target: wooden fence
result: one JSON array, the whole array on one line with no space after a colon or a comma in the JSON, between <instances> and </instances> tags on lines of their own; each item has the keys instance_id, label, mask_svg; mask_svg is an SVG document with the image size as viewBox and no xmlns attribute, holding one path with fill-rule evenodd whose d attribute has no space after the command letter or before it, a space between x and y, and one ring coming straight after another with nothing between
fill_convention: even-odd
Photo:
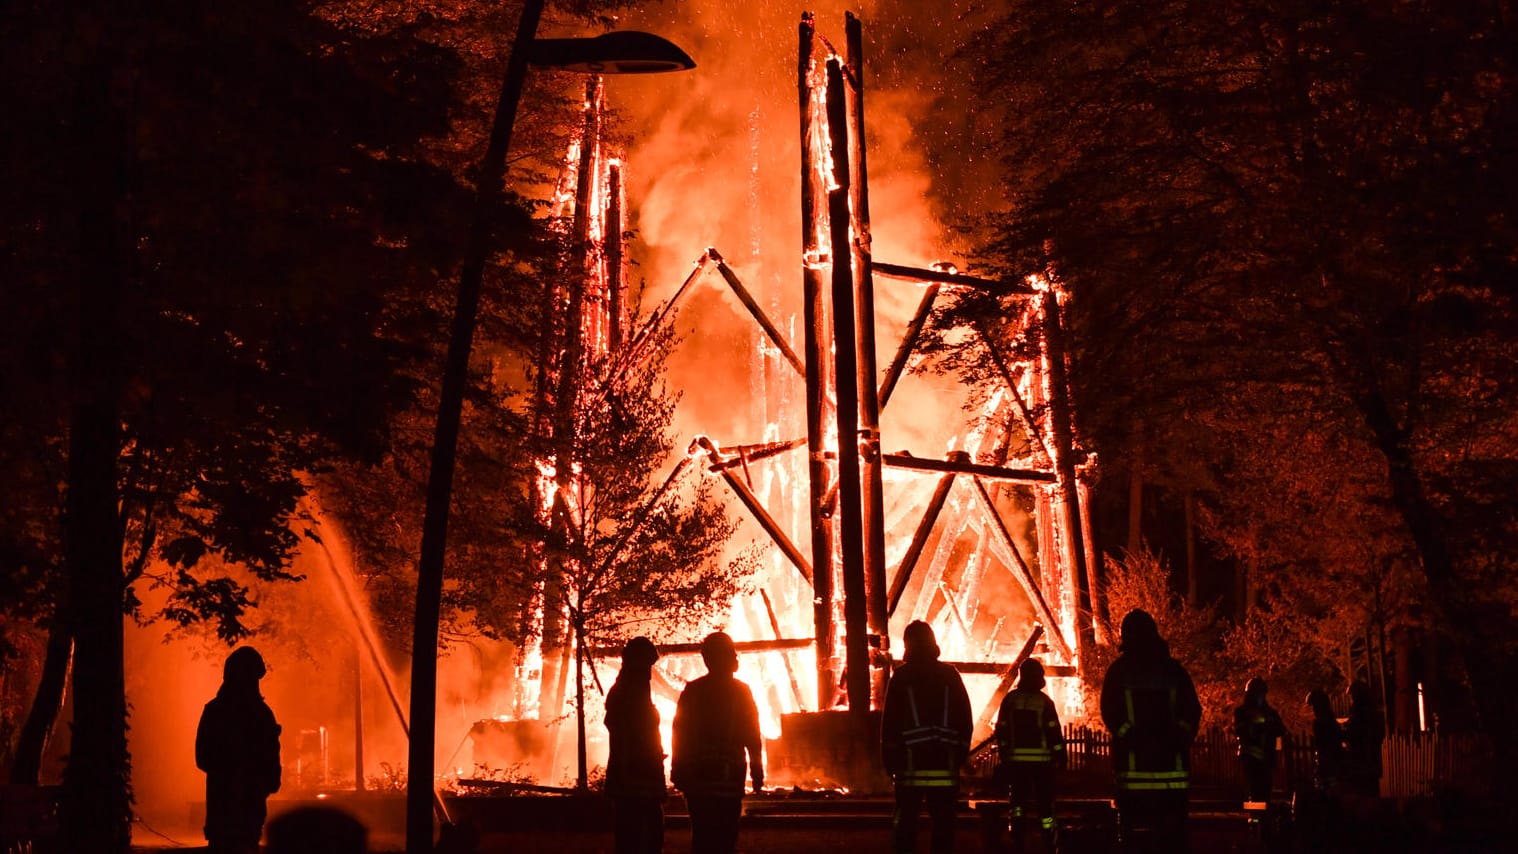
<instances>
[{"instance_id":1,"label":"wooden fence","mask_svg":"<svg viewBox=\"0 0 1518 854\"><path fill-rule=\"evenodd\" d=\"M1491 772L1490 751L1484 738L1476 734L1391 735L1383 743L1382 797L1395 798L1421 797L1441 791L1481 794L1488 791ZM1230 796L1243 794L1244 786L1235 737L1228 730L1216 729L1203 732L1193 745L1191 755L1193 785L1216 789ZM1110 737L1105 729L1071 725L1065 728L1070 775L1095 782L1110 781ZM1311 737L1307 734L1287 733L1277 757L1273 789L1279 792L1306 790L1313 785L1315 760ZM970 773L974 776L988 776L996 763L996 747L992 741L972 755Z\"/></svg>"},{"instance_id":2,"label":"wooden fence","mask_svg":"<svg viewBox=\"0 0 1518 854\"><path fill-rule=\"evenodd\" d=\"M1491 761L1492 752L1486 740L1474 735L1425 733L1416 735L1393 735L1383 742L1383 764L1382 795L1393 797L1413 797L1444 791L1475 795L1487 794L1495 769Z\"/></svg>"}]
</instances>

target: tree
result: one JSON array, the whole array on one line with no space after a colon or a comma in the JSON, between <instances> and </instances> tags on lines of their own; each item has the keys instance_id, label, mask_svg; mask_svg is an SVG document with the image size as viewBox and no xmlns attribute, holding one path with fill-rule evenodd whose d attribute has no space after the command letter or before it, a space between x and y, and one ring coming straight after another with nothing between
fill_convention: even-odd
<instances>
[{"instance_id":1,"label":"tree","mask_svg":"<svg viewBox=\"0 0 1518 854\"><path fill-rule=\"evenodd\" d=\"M58 417L6 421L67 462L61 532L64 575L51 580L62 624L76 642L74 746L65 783L65 841L74 850L126 850L129 812L120 615L141 609L134 582L172 588L160 617L182 622L210 619L228 642L241 637L248 590L215 566L236 562L264 578L285 578L306 475L337 455L375 456L384 446L388 413L413 393L394 373L405 343L382 336L385 292L431 275L437 257L447 257L449 210L459 191L447 172L418 161L412 149L419 135L446 131L447 53L410 40L362 39L311 18L306 8L261 4L231 8L191 2L128 15L97 5L13 4L4 12L7 114L19 118L6 140L6 314L36 323L26 340L43 347L31 361L49 365L38 409ZM46 497L38 493L34 519L48 518ZM7 364L7 392L20 385Z\"/></svg>"},{"instance_id":2,"label":"tree","mask_svg":"<svg viewBox=\"0 0 1518 854\"><path fill-rule=\"evenodd\" d=\"M746 552L719 567L725 547L737 525L714 494L711 479L701 478L693 485L679 477L687 469L683 459L670 470L674 442L669 427L676 399L662 388L663 363L669 335L654 343L655 355L627 370L610 359L591 367L576 394L570 458L573 471L552 490L552 513L546 519L531 506L519 505L517 521L545 545L545 561L522 564L546 569L556 577L540 587L549 593L543 603L544 613L566 615L575 657L576 711L580 789L587 786L585 758L584 667L594 645L609 646L644 624L698 625L722 613L756 568L755 554ZM567 448L556 445L555 466Z\"/></svg>"},{"instance_id":3,"label":"tree","mask_svg":"<svg viewBox=\"0 0 1518 854\"><path fill-rule=\"evenodd\" d=\"M1075 394L1088 439L1108 465L1124 466L1141 446L1145 465L1192 476L1216 541L1270 570L1295 603L1325 565L1345 570L1333 600L1352 604L1383 575L1397 588L1433 600L1439 627L1459 648L1488 731L1513 758L1511 697L1495 674L1514 662L1510 560L1515 520L1490 497L1512 487L1514 419L1492 405L1518 382L1511 293L1513 225L1492 190L1512 168L1513 81L1501 44L1514 35L1512 11L1502 3L1396 5L1276 2L1057 3L1034 0L1019 5L971 48L974 78L1006 110L1008 133L999 143L1013 206L992 245L999 264L1016 271L1051 270L1071 288ZM1302 553L1295 535L1327 503L1343 528L1317 531L1319 543ZM964 304L971 317L987 306Z\"/></svg>"}]
</instances>

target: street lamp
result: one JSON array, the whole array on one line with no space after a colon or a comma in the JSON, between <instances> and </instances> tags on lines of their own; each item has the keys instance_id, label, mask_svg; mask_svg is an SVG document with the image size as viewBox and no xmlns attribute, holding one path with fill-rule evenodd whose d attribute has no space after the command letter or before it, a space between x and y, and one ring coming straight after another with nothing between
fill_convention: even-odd
<instances>
[{"instance_id":1,"label":"street lamp","mask_svg":"<svg viewBox=\"0 0 1518 854\"><path fill-rule=\"evenodd\" d=\"M691 69L696 64L680 48L660 37L642 32L614 32L591 38L537 40L536 32L546 0L526 0L494 114L489 143L475 175L476 191L440 392L420 546L413 639L408 762L406 852L413 854L432 852L432 825L435 791L433 786L436 718L437 647L449 507L469 357L477 317L483 271L489 251L490 217L502 197L510 139L528 65L595 74L653 73Z\"/></svg>"},{"instance_id":2,"label":"street lamp","mask_svg":"<svg viewBox=\"0 0 1518 854\"><path fill-rule=\"evenodd\" d=\"M679 47L659 36L637 31L616 31L592 38L536 39L530 47L529 63L536 66L593 74L641 74L688 70L695 66L694 61Z\"/></svg>"}]
</instances>

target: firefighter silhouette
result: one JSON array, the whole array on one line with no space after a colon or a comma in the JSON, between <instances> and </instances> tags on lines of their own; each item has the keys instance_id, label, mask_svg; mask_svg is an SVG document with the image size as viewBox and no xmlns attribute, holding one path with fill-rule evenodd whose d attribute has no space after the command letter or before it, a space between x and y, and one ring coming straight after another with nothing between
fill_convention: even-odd
<instances>
[{"instance_id":1,"label":"firefighter silhouette","mask_svg":"<svg viewBox=\"0 0 1518 854\"><path fill-rule=\"evenodd\" d=\"M881 753L883 765L895 782L894 851L911 853L915 848L919 815L925 804L932 823L932 852L952 851L960 767L967 758L973 723L968 696L960 675L950 666L939 661L939 649L930 625L914 620L903 633L904 661L893 673L887 687L881 718Z\"/></svg>"},{"instance_id":2,"label":"firefighter silhouette","mask_svg":"<svg viewBox=\"0 0 1518 854\"><path fill-rule=\"evenodd\" d=\"M1190 748L1200 723L1201 707L1191 678L1183 666L1172 657L1151 615L1137 608L1124 617L1121 626L1120 654L1107 671L1102 685L1100 707L1103 720L1112 737L1112 758L1116 775L1120 836L1126 848L1162 852L1185 852L1187 844L1186 821L1188 808Z\"/></svg>"},{"instance_id":3,"label":"firefighter silhouette","mask_svg":"<svg viewBox=\"0 0 1518 854\"><path fill-rule=\"evenodd\" d=\"M1020 663L1018 684L1001 702L994 731L998 752L997 779L1008 787L1012 837L1015 847L1023 840L1023 823L1036 814L1048 850L1053 850L1056 822L1054 810L1054 771L1066 765L1065 743L1057 711L1052 700L1043 690L1045 685L1044 668L1039 660L1030 658Z\"/></svg>"},{"instance_id":4,"label":"firefighter silhouette","mask_svg":"<svg viewBox=\"0 0 1518 854\"><path fill-rule=\"evenodd\" d=\"M1280 716L1267 700L1268 686L1264 679L1258 676L1250 679L1246 685L1244 699L1234 712L1234 731L1238 741L1238 754L1245 777L1248 802L1261 805L1269 803L1275 755L1279 741L1286 732ZM1258 820L1252 815L1251 822Z\"/></svg>"},{"instance_id":5,"label":"firefighter silhouette","mask_svg":"<svg viewBox=\"0 0 1518 854\"><path fill-rule=\"evenodd\" d=\"M1305 850L1353 850L1352 835L1339 802L1344 792L1346 757L1343 731L1335 715L1328 693L1320 688L1310 691L1305 702L1313 714L1312 729L1315 766L1315 786L1311 790L1297 793L1293 807L1293 824Z\"/></svg>"},{"instance_id":6,"label":"firefighter silhouette","mask_svg":"<svg viewBox=\"0 0 1518 854\"><path fill-rule=\"evenodd\" d=\"M691 821L693 854L730 854L735 848L744 792L745 764L755 792L762 790L764 775L761 737L756 706L747 685L733 677L739 665L735 644L725 632L714 632L702 641L701 654L709 673L689 683L680 695L673 724L671 781L684 793Z\"/></svg>"},{"instance_id":7,"label":"firefighter silhouette","mask_svg":"<svg viewBox=\"0 0 1518 854\"><path fill-rule=\"evenodd\" d=\"M609 753L606 771L606 791L614 805L614 842L616 854L644 854L663 850L663 802L667 796L664 773L664 753L659 729L660 719L651 697L652 667L660 656L655 646L647 637L637 637L627 642L622 653L621 669L605 700L605 723L609 739Z\"/></svg>"},{"instance_id":8,"label":"firefighter silhouette","mask_svg":"<svg viewBox=\"0 0 1518 854\"><path fill-rule=\"evenodd\" d=\"M224 679L216 696L204 707L195 739L196 766L206 773L206 817L204 832L212 854L251 854L257 850L266 816L266 798L281 788L280 737L281 728L259 692L259 680L267 673L264 661L254 648L245 646L235 649L224 662Z\"/></svg>"},{"instance_id":9,"label":"firefighter silhouette","mask_svg":"<svg viewBox=\"0 0 1518 854\"><path fill-rule=\"evenodd\" d=\"M1343 779L1346 760L1343 731L1333 711L1330 699L1326 692L1320 689L1311 691L1305 700L1313 715L1312 729L1316 771L1315 780L1318 791L1328 793L1337 792Z\"/></svg>"}]
</instances>

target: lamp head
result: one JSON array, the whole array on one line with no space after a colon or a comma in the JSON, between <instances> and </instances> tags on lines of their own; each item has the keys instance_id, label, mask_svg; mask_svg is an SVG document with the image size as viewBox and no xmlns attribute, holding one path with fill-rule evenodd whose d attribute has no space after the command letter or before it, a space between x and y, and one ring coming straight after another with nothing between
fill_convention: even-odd
<instances>
[{"instance_id":1,"label":"lamp head","mask_svg":"<svg viewBox=\"0 0 1518 854\"><path fill-rule=\"evenodd\" d=\"M682 49L660 36L638 31L615 31L591 38L535 39L528 59L533 65L590 74L643 74L686 70L695 67L695 63Z\"/></svg>"}]
</instances>

